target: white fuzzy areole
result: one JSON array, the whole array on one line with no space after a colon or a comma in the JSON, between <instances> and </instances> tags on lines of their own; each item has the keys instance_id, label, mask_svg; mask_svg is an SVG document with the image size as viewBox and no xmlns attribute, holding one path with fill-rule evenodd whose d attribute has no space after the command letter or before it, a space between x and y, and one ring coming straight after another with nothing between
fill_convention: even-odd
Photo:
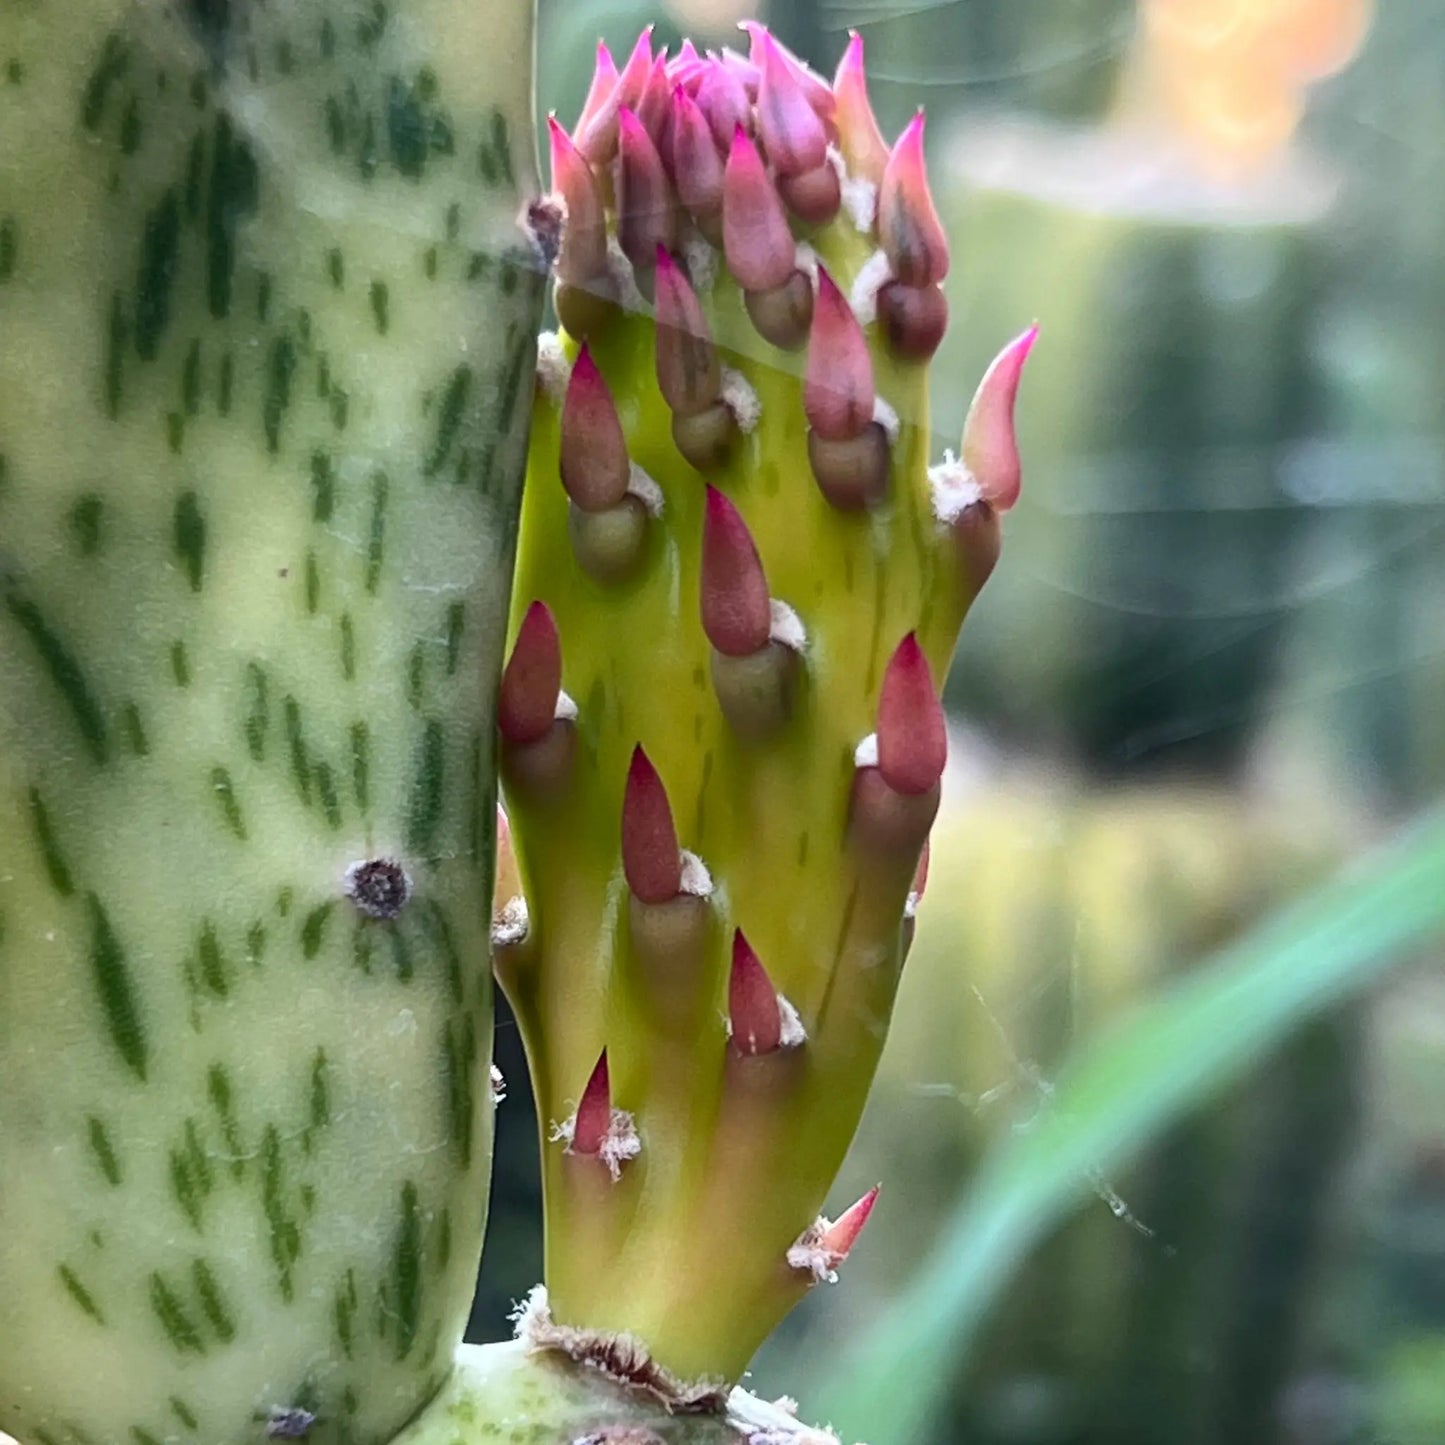
<instances>
[{"instance_id":1,"label":"white fuzzy areole","mask_svg":"<svg viewBox=\"0 0 1445 1445\"><path fill-rule=\"evenodd\" d=\"M795 248L795 267L807 276L815 293L818 285L818 271L820 263L816 250L806 241L798 241Z\"/></svg>"},{"instance_id":2,"label":"white fuzzy areole","mask_svg":"<svg viewBox=\"0 0 1445 1445\"><path fill-rule=\"evenodd\" d=\"M709 294L714 288L719 272L720 253L696 228L692 228L683 241L682 254L693 289L699 297Z\"/></svg>"},{"instance_id":3,"label":"white fuzzy areole","mask_svg":"<svg viewBox=\"0 0 1445 1445\"><path fill-rule=\"evenodd\" d=\"M714 886L709 869L697 855L687 850L681 850L681 868L680 891L691 896L703 898L711 896Z\"/></svg>"},{"instance_id":4,"label":"white fuzzy areole","mask_svg":"<svg viewBox=\"0 0 1445 1445\"><path fill-rule=\"evenodd\" d=\"M770 640L799 653L805 650L808 639L805 626L796 611L786 602L776 598L770 598Z\"/></svg>"},{"instance_id":5,"label":"white fuzzy areole","mask_svg":"<svg viewBox=\"0 0 1445 1445\"><path fill-rule=\"evenodd\" d=\"M975 478L961 460L948 449L942 461L929 467L927 475L935 518L943 525L952 525L968 507L983 500L981 490Z\"/></svg>"},{"instance_id":6,"label":"white fuzzy areole","mask_svg":"<svg viewBox=\"0 0 1445 1445\"><path fill-rule=\"evenodd\" d=\"M876 732L865 736L856 747L854 756L855 766L860 769L878 766L878 742Z\"/></svg>"},{"instance_id":7,"label":"white fuzzy areole","mask_svg":"<svg viewBox=\"0 0 1445 1445\"><path fill-rule=\"evenodd\" d=\"M901 429L901 423L898 411L880 395L875 395L873 420L882 426L891 445L897 443Z\"/></svg>"},{"instance_id":8,"label":"white fuzzy areole","mask_svg":"<svg viewBox=\"0 0 1445 1445\"><path fill-rule=\"evenodd\" d=\"M554 712L554 719L566 721L575 721L579 714L579 709L574 699L564 691L559 690L558 698Z\"/></svg>"},{"instance_id":9,"label":"white fuzzy areole","mask_svg":"<svg viewBox=\"0 0 1445 1445\"><path fill-rule=\"evenodd\" d=\"M859 323L865 327L877 320L877 299L879 291L894 278L889 260L885 253L880 249L873 253L856 275L849 296L850 304Z\"/></svg>"},{"instance_id":10,"label":"white fuzzy areole","mask_svg":"<svg viewBox=\"0 0 1445 1445\"><path fill-rule=\"evenodd\" d=\"M491 939L494 948L512 946L524 940L529 930L529 912L525 898L519 895L507 901L499 911L492 926Z\"/></svg>"},{"instance_id":11,"label":"white fuzzy areole","mask_svg":"<svg viewBox=\"0 0 1445 1445\"><path fill-rule=\"evenodd\" d=\"M572 370L572 363L566 354L559 331L545 331L538 336L536 369L538 382L547 397L560 407L565 397Z\"/></svg>"},{"instance_id":12,"label":"white fuzzy areole","mask_svg":"<svg viewBox=\"0 0 1445 1445\"><path fill-rule=\"evenodd\" d=\"M721 398L730 410L739 429L745 436L754 432L762 416L762 405L759 396L741 372L724 365L721 369L722 381Z\"/></svg>"},{"instance_id":13,"label":"white fuzzy areole","mask_svg":"<svg viewBox=\"0 0 1445 1445\"><path fill-rule=\"evenodd\" d=\"M630 465L630 473L627 494L637 498L649 515L655 518L662 516L665 505L664 494L659 484L636 462L632 461Z\"/></svg>"}]
</instances>

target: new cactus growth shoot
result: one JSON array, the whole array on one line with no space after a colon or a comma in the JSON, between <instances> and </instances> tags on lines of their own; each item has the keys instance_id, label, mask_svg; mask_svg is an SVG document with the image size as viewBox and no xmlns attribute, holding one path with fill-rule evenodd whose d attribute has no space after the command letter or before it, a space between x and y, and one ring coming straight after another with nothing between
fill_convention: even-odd
<instances>
[{"instance_id":1,"label":"new cactus growth shoot","mask_svg":"<svg viewBox=\"0 0 1445 1445\"><path fill-rule=\"evenodd\" d=\"M939 691L962 619L999 555L999 518L1019 494L1012 406L1034 331L1009 342L979 387L958 456L930 464L926 364L943 337L948 246L925 180L922 114L887 146L867 100L861 40L854 36L831 87L754 24L747 53L656 55L647 35L620 68L604 48L579 122L550 121L551 182L567 218L556 267L559 333L544 337L518 557L513 637L501 692L501 774L523 894L501 936L496 968L523 1028L543 1131L547 1291L531 1301L522 1329L685 1406L722 1399L769 1331L813 1286L836 1277L879 1196L876 1189L831 1221L821 1211L868 1094L904 958L947 751Z\"/></svg>"}]
</instances>

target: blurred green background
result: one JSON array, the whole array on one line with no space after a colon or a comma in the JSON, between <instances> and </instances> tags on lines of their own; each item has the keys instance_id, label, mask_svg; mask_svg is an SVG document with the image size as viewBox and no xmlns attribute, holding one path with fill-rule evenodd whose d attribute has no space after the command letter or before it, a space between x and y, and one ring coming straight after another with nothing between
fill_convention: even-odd
<instances>
[{"instance_id":1,"label":"blurred green background","mask_svg":"<svg viewBox=\"0 0 1445 1445\"><path fill-rule=\"evenodd\" d=\"M852 27L862 31L885 134L925 103L935 196L953 237L950 337L933 370L936 451L955 442L974 382L1001 343L1036 318L1043 332L1020 397L1025 499L1008 519L1004 560L967 622L947 697L956 729L930 881L878 1087L835 1196L839 1206L881 1178L884 1198L838 1289L816 1291L755 1363L754 1389L799 1396L805 1416L843 1409L837 1370L922 1289L982 1164L1058 1109L1053 1083L1063 1065L1258 922L1442 797L1445 781L1445 0L1155 0L776 0L761 16L818 68L830 74ZM1175 1122L1117 1171L1084 1167L1078 1207L1049 1227L967 1334L946 1342L927 1439L998 1445L1433 1445L1445 1443L1445 968L1429 949L1250 1057L1229 1088ZM599 35L623 53L648 20L662 42L730 43L744 8L730 0L541 0L540 104L570 120L581 104ZM493 1218L473 1334L503 1334L507 1307L541 1275L534 1127L515 1031L504 1019L498 1053L512 1092L500 1114ZM1338 33L1327 79L1271 90L1279 71L1227 37L1232 15L1292 12L1282 43L1300 54ZM867 1388L907 1396L920 1386L905 1362ZM1211 24L1221 90L1196 92ZM1143 24L1173 7L1194 37Z\"/></svg>"}]
</instances>

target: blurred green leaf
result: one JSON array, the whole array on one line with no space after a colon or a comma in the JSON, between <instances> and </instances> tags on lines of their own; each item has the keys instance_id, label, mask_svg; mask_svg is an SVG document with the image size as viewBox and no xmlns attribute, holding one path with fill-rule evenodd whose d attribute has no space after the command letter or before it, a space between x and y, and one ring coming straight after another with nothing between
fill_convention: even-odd
<instances>
[{"instance_id":1,"label":"blurred green leaf","mask_svg":"<svg viewBox=\"0 0 1445 1445\"><path fill-rule=\"evenodd\" d=\"M1056 1222L1091 1193L1101 1175L1117 1169L1167 1126L1241 1076L1298 1025L1378 978L1387 968L1445 934L1445 816L1436 815L1171 986L1074 1057L1061 1072L1046 1109L992 1149L921 1272L858 1346L838 1361L817 1402L845 1439L877 1445L921 1445L984 1318L1018 1264Z\"/></svg>"}]
</instances>

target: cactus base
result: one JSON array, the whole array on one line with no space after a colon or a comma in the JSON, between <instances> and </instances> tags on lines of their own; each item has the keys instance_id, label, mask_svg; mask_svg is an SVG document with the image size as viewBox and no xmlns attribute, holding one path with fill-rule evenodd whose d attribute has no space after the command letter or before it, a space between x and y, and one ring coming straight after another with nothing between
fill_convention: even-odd
<instances>
[{"instance_id":1,"label":"cactus base","mask_svg":"<svg viewBox=\"0 0 1445 1445\"><path fill-rule=\"evenodd\" d=\"M462 1347L448 1385L395 1441L392 1445L469 1445L500 1441L531 1445L719 1445L837 1445L833 1434L804 1427L785 1409L759 1400L735 1388L720 1409L681 1413L650 1391L622 1384L593 1366L576 1362L558 1349L539 1348L525 1338L500 1344Z\"/></svg>"}]
</instances>

